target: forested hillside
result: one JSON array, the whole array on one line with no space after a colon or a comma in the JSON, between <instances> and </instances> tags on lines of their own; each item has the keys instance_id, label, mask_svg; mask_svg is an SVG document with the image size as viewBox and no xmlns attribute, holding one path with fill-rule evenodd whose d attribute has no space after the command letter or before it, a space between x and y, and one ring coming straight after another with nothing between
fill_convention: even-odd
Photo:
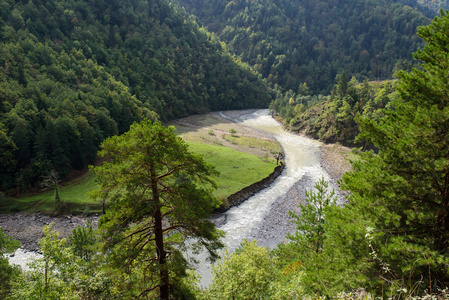
<instances>
[{"instance_id":1,"label":"forested hillside","mask_svg":"<svg viewBox=\"0 0 449 300\"><path fill-rule=\"evenodd\" d=\"M227 52L219 42L212 39L211 35L201 29L185 14L163 0L103 1L60 0L50 1L39 0L27 1L0 0L0 190L4 191L14 187L25 190L36 185L42 177L54 168L62 178L73 169L82 169L86 164L94 161L99 144L106 137L127 131L132 123L146 118L166 120L212 110L266 107L271 100L270 92L260 76Z\"/></svg>"},{"instance_id":2,"label":"forested hillside","mask_svg":"<svg viewBox=\"0 0 449 300\"><path fill-rule=\"evenodd\" d=\"M324 97L325 96L296 95L290 92L282 96L278 96L270 105L270 109L281 119L287 129L296 132L301 132L315 139L318 139L326 143L333 143L337 142L350 147L361 146L366 146L365 142L356 140L357 135L360 133L360 128L356 121L357 117L361 116L376 120L383 116L383 109L387 108L392 100L396 99L398 95L396 91L396 81L370 82L366 80L361 84L353 77L350 81L346 74L342 73L337 76L337 81L332 90L330 96Z\"/></svg>"},{"instance_id":3,"label":"forested hillside","mask_svg":"<svg viewBox=\"0 0 449 300\"><path fill-rule=\"evenodd\" d=\"M439 12L440 9L449 9L449 1L447 0L418 0L419 3L426 7L430 10L434 12Z\"/></svg>"},{"instance_id":4,"label":"forested hillside","mask_svg":"<svg viewBox=\"0 0 449 300\"><path fill-rule=\"evenodd\" d=\"M362 81L367 78L374 80L391 78L394 67L398 60L412 60L410 53L414 52L421 41L415 36L417 27L430 22L423 12L432 18L432 14L414 1L390 1L296 0L271 1L265 0L236 0L232 1L216 0L179 0L180 4L197 17L201 24L228 44L230 49L250 64L273 84L278 84L286 91L291 90L297 92L299 86L305 82L313 94L327 94L331 89L336 75L344 71Z\"/></svg>"}]
</instances>

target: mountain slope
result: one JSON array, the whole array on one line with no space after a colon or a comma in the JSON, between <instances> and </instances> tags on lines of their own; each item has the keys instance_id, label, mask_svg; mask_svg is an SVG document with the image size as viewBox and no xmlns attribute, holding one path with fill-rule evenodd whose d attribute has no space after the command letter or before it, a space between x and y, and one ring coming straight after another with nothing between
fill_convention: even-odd
<instances>
[{"instance_id":1,"label":"mountain slope","mask_svg":"<svg viewBox=\"0 0 449 300\"><path fill-rule=\"evenodd\" d=\"M442 9L446 10L449 9L449 1L447 0L418 0L419 3L427 8L434 13L439 13L439 10Z\"/></svg>"},{"instance_id":2,"label":"mountain slope","mask_svg":"<svg viewBox=\"0 0 449 300\"><path fill-rule=\"evenodd\" d=\"M214 110L266 107L271 99L267 86L257 74L223 49L222 45L180 12L163 0L101 1L71 1L65 0L45 1L41 0L19 1L0 0L0 191L15 187L24 190L36 185L48 171L55 168L63 178L73 169L81 169L88 163L94 162L98 146L105 137L126 131L131 123L146 118L156 118L156 114L163 120Z\"/></svg>"},{"instance_id":3,"label":"mountain slope","mask_svg":"<svg viewBox=\"0 0 449 300\"><path fill-rule=\"evenodd\" d=\"M305 0L283 0L279 1L257 0L234 0L229 2L222 0L179 0L180 4L197 17L200 22L210 31L216 33L219 38L228 43L231 50L249 63L273 84L278 84L286 90L297 92L299 86L305 82L313 93L329 93L336 75L344 70L360 80L365 78L374 79L390 78L394 67L399 59L411 60L411 54L421 41L415 35L417 27L431 22L421 13L422 7L415 1L367 1L319 0L315 1Z\"/></svg>"}]
</instances>

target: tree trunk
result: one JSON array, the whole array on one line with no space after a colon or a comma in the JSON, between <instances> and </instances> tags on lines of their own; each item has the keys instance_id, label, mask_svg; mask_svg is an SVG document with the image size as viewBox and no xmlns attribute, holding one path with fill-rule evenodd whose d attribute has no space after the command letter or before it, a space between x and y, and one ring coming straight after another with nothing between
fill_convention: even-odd
<instances>
[{"instance_id":1,"label":"tree trunk","mask_svg":"<svg viewBox=\"0 0 449 300\"><path fill-rule=\"evenodd\" d=\"M160 299L164 300L169 299L169 280L168 271L166 267L166 252L164 248L164 243L162 221L161 207L159 201L159 194L156 175L154 168L154 164L151 162L150 171L152 192L153 196L154 214L154 228L155 238L157 253L158 262L160 270L160 281L161 279L160 288Z\"/></svg>"},{"instance_id":2,"label":"tree trunk","mask_svg":"<svg viewBox=\"0 0 449 300\"><path fill-rule=\"evenodd\" d=\"M168 271L166 267L166 253L164 249L163 233L162 226L162 219L161 214L160 207L158 207L155 213L155 236L157 253L160 270L160 277L161 281L160 292L160 299L169 299L169 282Z\"/></svg>"},{"instance_id":3,"label":"tree trunk","mask_svg":"<svg viewBox=\"0 0 449 300\"><path fill-rule=\"evenodd\" d=\"M446 252L448 248L448 241L447 234L449 231L449 172L445 177L441 205L440 203L440 208L437 215L437 223L438 225L437 240L436 239L438 250L442 253Z\"/></svg>"}]
</instances>

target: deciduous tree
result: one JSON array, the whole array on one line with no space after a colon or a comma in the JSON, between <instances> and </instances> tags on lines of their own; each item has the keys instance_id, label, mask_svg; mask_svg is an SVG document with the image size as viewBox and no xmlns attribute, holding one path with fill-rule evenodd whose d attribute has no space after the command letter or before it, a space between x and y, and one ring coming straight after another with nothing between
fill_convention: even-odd
<instances>
[{"instance_id":1,"label":"deciduous tree","mask_svg":"<svg viewBox=\"0 0 449 300\"><path fill-rule=\"evenodd\" d=\"M258 247L256 241L246 241L246 239L236 251L232 253L226 252L224 256L213 267L213 271L214 275L213 280L205 296L206 299L270 299L274 294L274 290L272 284L276 279L279 274L270 258L268 250L262 247Z\"/></svg>"},{"instance_id":2,"label":"deciduous tree","mask_svg":"<svg viewBox=\"0 0 449 300\"><path fill-rule=\"evenodd\" d=\"M10 282L12 278L20 273L17 268L10 265L8 259L3 254L14 252L20 245L20 243L5 235L2 229L0 227L0 298L4 297L9 293L10 289Z\"/></svg>"}]
</instances>

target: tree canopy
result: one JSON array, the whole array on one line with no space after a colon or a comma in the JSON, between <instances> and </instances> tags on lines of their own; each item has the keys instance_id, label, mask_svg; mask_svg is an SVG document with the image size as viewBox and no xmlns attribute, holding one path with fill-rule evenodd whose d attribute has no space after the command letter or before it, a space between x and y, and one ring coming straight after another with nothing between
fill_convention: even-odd
<instances>
[{"instance_id":1,"label":"tree canopy","mask_svg":"<svg viewBox=\"0 0 449 300\"><path fill-rule=\"evenodd\" d=\"M399 95L396 89L397 81L391 80L380 82L370 82L367 80L360 84L354 77L349 80L344 73L337 75L338 82L334 86L332 90L331 95L327 96L296 95L292 92L288 92L283 96L278 97L270 104L270 108L276 116L280 118L286 127L290 130L297 132L303 132L313 138L318 139L326 143L333 143L337 142L350 147L354 146L368 148L373 146L368 143L356 138L360 132L360 126L356 121L356 117L359 115L365 118L376 120L383 116L384 109L390 107L390 102L399 97Z\"/></svg>"},{"instance_id":2,"label":"tree canopy","mask_svg":"<svg viewBox=\"0 0 449 300\"><path fill-rule=\"evenodd\" d=\"M324 242L323 253L318 259L317 266L331 265L321 273L314 265L305 277L308 283L317 282L327 283L320 287L315 285L315 291L334 293L338 290L349 290L361 285L378 295L392 295L400 289L406 291L406 295L421 293L425 290L432 293L449 285L449 274L446 269L449 262L449 216L448 201L449 181L448 140L449 116L448 112L449 84L447 80L449 55L447 47L449 40L449 14L447 10L434 20L431 25L419 29L418 34L427 44L413 55L422 63L410 72L399 71L397 90L400 96L390 103L390 108L383 110L381 118L375 119L364 117L357 118L362 130L360 136L377 147L378 153L369 152L361 153L360 158L353 162L353 170L343 176L342 188L350 192L349 203L342 208L334 207L328 215L326 229L327 238Z\"/></svg>"},{"instance_id":3,"label":"tree canopy","mask_svg":"<svg viewBox=\"0 0 449 300\"><path fill-rule=\"evenodd\" d=\"M312 94L329 94L335 76L343 71L361 81L367 78L371 80L384 80L392 77L394 67L398 60L411 60L410 53L416 50L421 41L416 37L416 27L428 24L435 13L430 13L414 0L389 1L361 0L350 1L334 0L282 0L278 1L260 0L237 0L233 1L219 0L177 0L208 29L229 45L230 50L252 66L273 85L277 84L284 92L291 90L298 94L301 84L306 83Z\"/></svg>"},{"instance_id":4,"label":"tree canopy","mask_svg":"<svg viewBox=\"0 0 449 300\"><path fill-rule=\"evenodd\" d=\"M173 127L165 128L158 122L144 121L132 125L130 131L122 135L109 138L102 143L102 151L98 154L106 160L102 165L93 168L101 188L95 196L101 199L107 197L111 202L111 207L100 221L100 229L103 233L105 242L104 249L111 252L117 267L127 270L140 269L143 277L143 284L138 287L133 286L137 296L148 295L158 295L163 300L179 293L175 282L184 276L187 262L181 253L186 250L186 241L196 250L200 247L205 247L213 260L217 257L216 250L222 246L219 240L220 234L212 223L207 219L214 208L218 207L219 201L210 194L214 184L210 176L217 175L213 167L205 163L201 157L189 152L186 143L176 135Z\"/></svg>"}]
</instances>

